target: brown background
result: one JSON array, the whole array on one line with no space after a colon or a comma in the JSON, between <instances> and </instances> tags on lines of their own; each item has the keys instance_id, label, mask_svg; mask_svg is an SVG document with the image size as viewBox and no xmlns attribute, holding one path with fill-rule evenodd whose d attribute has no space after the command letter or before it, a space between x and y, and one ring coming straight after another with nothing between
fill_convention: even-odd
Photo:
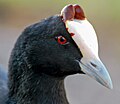
<instances>
[{"instance_id":1,"label":"brown background","mask_svg":"<svg viewBox=\"0 0 120 104\"><path fill-rule=\"evenodd\" d=\"M41 20L43 18L44 18L60 13L61 9L67 4L73 3L71 4L73 4L77 3L83 7L89 20L94 26L97 32L98 37L99 41L99 54L103 62L106 66L110 74L113 81L114 89L110 90L102 86L92 79L84 75L76 75L70 76L66 78L65 83L67 94L70 104L120 104L120 5L119 7L120 1L118 0L114 1L114 0L82 0L5 0L0 0L0 64L7 69L8 61L11 50L17 38L26 26L27 26Z\"/></svg>"}]
</instances>

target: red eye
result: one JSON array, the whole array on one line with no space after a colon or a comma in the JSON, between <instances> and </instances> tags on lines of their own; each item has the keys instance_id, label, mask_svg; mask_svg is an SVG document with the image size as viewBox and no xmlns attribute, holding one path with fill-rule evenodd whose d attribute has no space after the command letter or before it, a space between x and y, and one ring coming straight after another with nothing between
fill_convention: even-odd
<instances>
[{"instance_id":1,"label":"red eye","mask_svg":"<svg viewBox=\"0 0 120 104\"><path fill-rule=\"evenodd\" d=\"M67 42L66 38L65 38L62 36L58 36L57 39L58 43L62 45L66 44Z\"/></svg>"}]
</instances>

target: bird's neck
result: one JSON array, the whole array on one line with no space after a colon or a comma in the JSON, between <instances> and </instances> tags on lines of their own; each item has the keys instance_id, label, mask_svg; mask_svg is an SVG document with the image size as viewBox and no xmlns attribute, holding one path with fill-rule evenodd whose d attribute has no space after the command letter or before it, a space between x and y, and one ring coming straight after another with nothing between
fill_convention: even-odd
<instances>
[{"instance_id":1,"label":"bird's neck","mask_svg":"<svg viewBox=\"0 0 120 104\"><path fill-rule=\"evenodd\" d=\"M64 86L64 82L63 78L62 80L54 78L52 78L49 76L43 76L45 77L41 78L39 90L38 97L37 101L38 99L38 102L42 102L39 104L43 104L41 103L46 104L68 104L68 101L67 100L65 91Z\"/></svg>"},{"instance_id":2,"label":"bird's neck","mask_svg":"<svg viewBox=\"0 0 120 104\"><path fill-rule=\"evenodd\" d=\"M29 85L27 85L27 82L25 85L21 85L24 87L22 89L18 91L17 95L14 96L15 97L17 96L17 101L16 99L17 103L15 104L68 104L64 87L64 79L57 79L46 75L42 75L38 80L37 76L35 81L35 75L34 78L33 82L31 77L30 79L25 79L29 81Z\"/></svg>"}]
</instances>

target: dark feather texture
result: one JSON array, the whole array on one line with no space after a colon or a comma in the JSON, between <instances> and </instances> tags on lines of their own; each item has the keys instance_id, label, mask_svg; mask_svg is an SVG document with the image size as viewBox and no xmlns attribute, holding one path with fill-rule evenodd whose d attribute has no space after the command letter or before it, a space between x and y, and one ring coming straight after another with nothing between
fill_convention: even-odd
<instances>
[{"instance_id":1,"label":"dark feather texture","mask_svg":"<svg viewBox=\"0 0 120 104\"><path fill-rule=\"evenodd\" d=\"M9 95L8 104L61 104L68 104L66 97L64 86L64 78L69 75L83 72L80 69L79 65L76 61L76 60L81 59L82 55L74 42L71 38L70 34L68 33L62 20L60 16L53 16L40 22L30 26L26 28L22 34L21 34L16 43L12 52L9 62ZM62 36L67 40L68 44L62 45L57 42L56 37L59 37L57 36Z\"/></svg>"}]
</instances>

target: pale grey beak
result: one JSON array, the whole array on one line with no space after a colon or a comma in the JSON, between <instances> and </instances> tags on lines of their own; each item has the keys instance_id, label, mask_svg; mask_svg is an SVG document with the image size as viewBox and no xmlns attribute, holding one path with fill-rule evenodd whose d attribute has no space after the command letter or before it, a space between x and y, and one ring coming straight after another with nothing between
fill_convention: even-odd
<instances>
[{"instance_id":1,"label":"pale grey beak","mask_svg":"<svg viewBox=\"0 0 120 104\"><path fill-rule=\"evenodd\" d=\"M83 57L83 58L80 62L80 67L81 67L83 72L87 74L87 75L91 77L104 86L110 89L114 88L113 87L111 79L107 70L103 64L100 60L100 59L95 58L90 60L88 60Z\"/></svg>"}]
</instances>

